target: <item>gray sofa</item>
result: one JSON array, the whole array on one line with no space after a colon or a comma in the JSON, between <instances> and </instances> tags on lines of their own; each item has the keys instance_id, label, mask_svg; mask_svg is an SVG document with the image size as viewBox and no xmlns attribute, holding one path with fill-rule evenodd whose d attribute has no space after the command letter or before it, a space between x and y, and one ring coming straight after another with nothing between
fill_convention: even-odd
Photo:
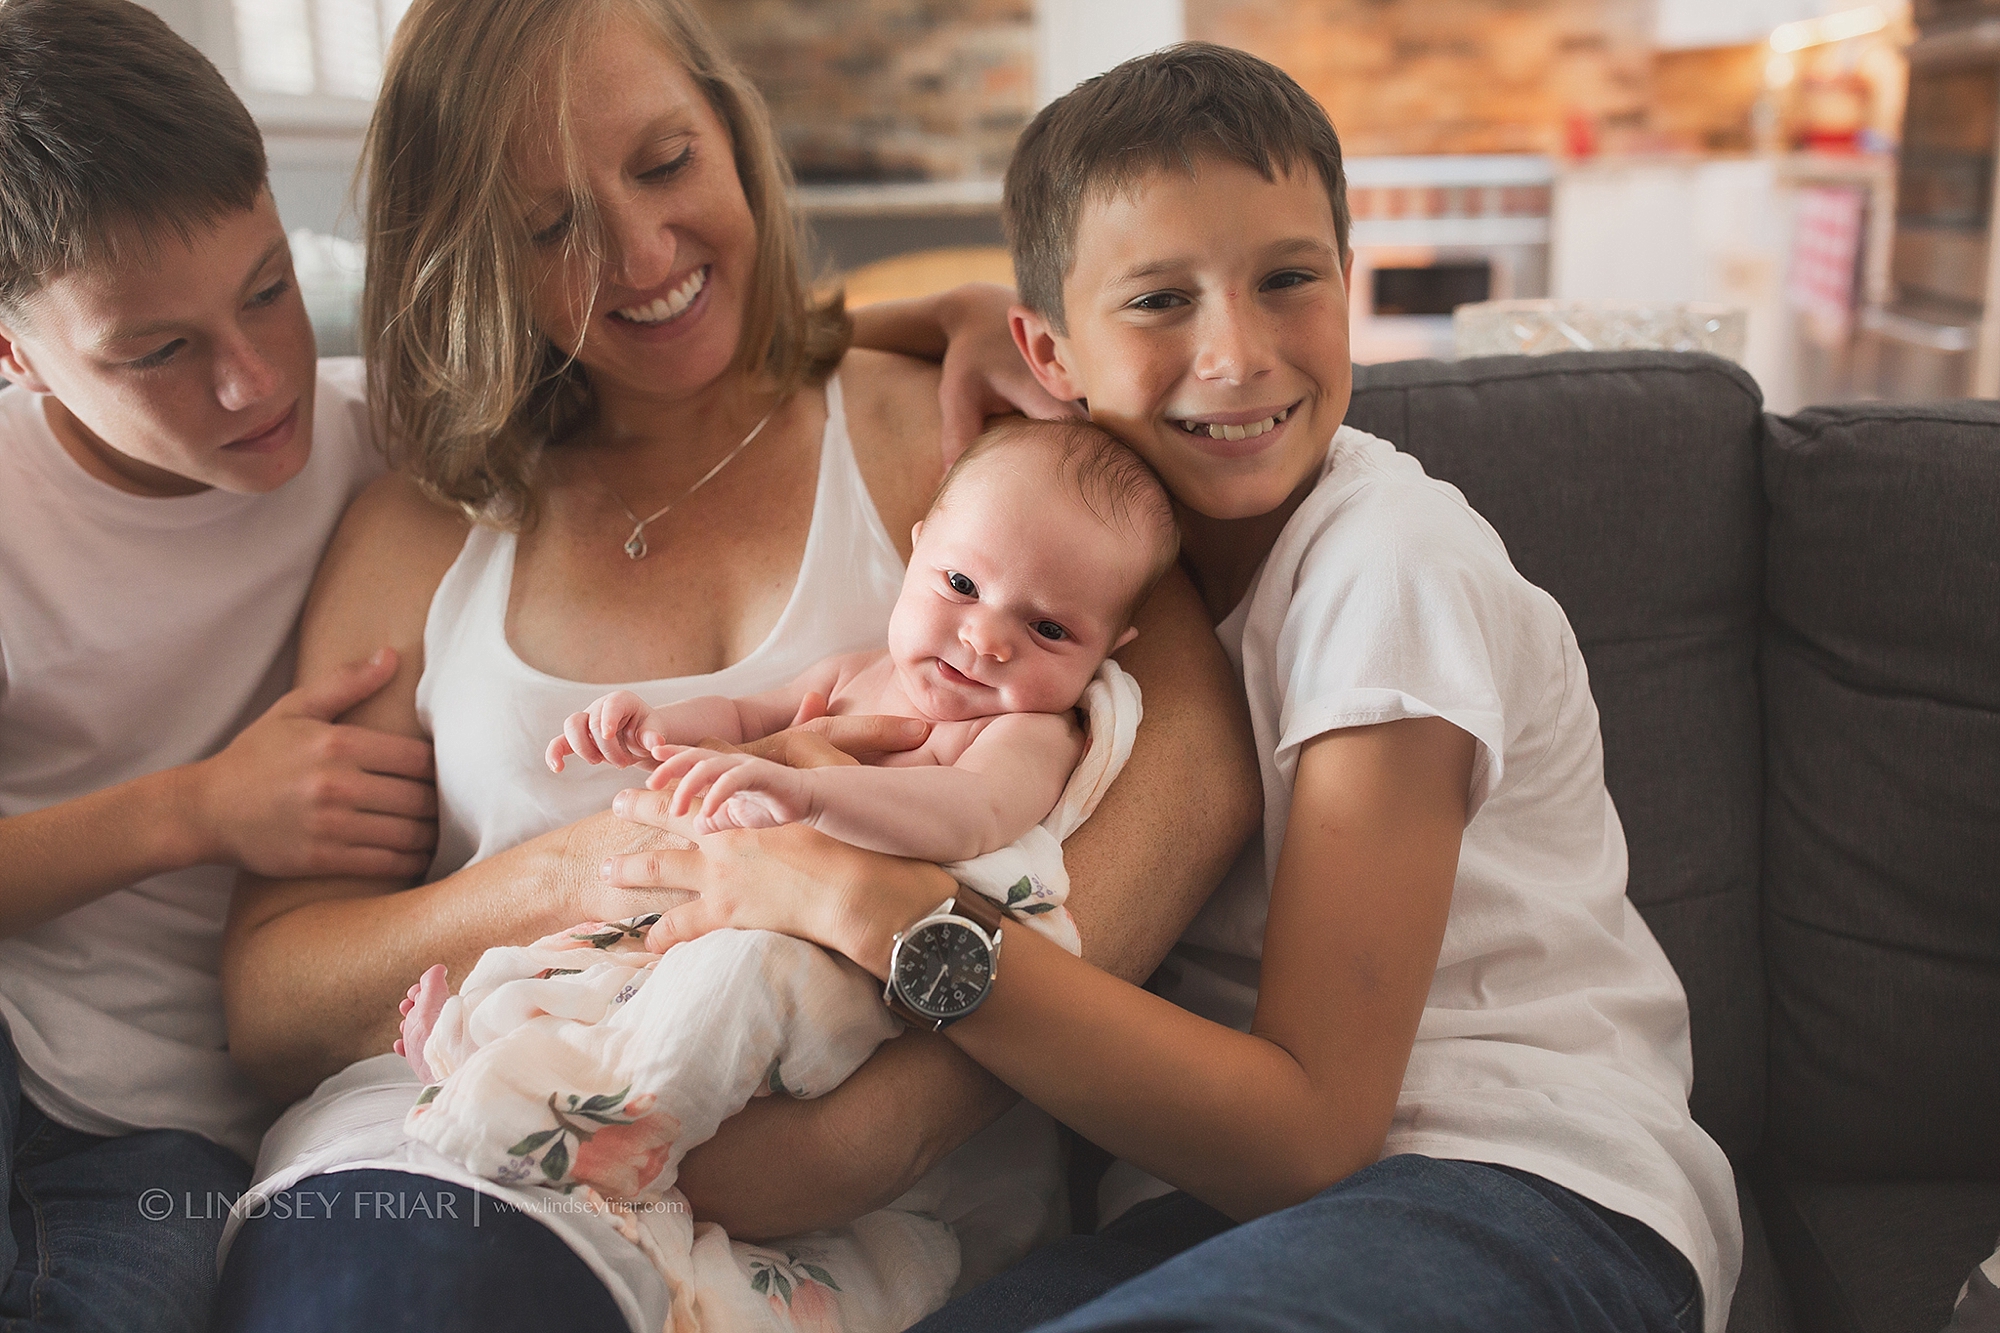
<instances>
[{"instance_id":1,"label":"gray sofa","mask_svg":"<svg viewBox=\"0 0 2000 1333\"><path fill-rule=\"evenodd\" d=\"M1938 1333L1961 1282L2000 1237L2000 402L1841 407L1768 417L1754 382L1730 363L1696 354L1610 353L1361 367L1348 421L1398 443L1459 488L1502 534L1519 569L1562 603L1584 648L1603 722L1607 777L1630 840L1630 893L1677 967L1689 993L1695 1062L1694 1113L1736 1164L1747 1245L1730 1329L1808 1333Z\"/></svg>"}]
</instances>

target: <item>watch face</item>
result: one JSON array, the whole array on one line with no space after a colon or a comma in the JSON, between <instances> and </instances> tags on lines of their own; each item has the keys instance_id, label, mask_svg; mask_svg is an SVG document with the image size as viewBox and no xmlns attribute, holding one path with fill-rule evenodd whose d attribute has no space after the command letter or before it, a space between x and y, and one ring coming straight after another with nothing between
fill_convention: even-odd
<instances>
[{"instance_id":1,"label":"watch face","mask_svg":"<svg viewBox=\"0 0 2000 1333\"><path fill-rule=\"evenodd\" d=\"M935 1018L948 1019L960 1016L977 1006L991 983L993 954L985 940L970 927L954 920L925 922L912 929L897 950L894 967L894 984L902 1000L920 1013Z\"/></svg>"}]
</instances>

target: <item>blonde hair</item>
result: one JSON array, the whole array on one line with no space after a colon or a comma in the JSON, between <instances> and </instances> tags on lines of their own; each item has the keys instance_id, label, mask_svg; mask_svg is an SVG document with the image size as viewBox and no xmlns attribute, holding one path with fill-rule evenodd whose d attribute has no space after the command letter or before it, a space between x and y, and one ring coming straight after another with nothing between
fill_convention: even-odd
<instances>
[{"instance_id":1,"label":"blonde hair","mask_svg":"<svg viewBox=\"0 0 2000 1333\"><path fill-rule=\"evenodd\" d=\"M685 0L416 0L399 27L365 150L369 244L362 327L378 430L392 465L477 521L510 528L533 521L535 469L543 448L577 434L594 414L594 397L573 348L555 346L535 325L531 305L534 263L527 219L531 202L514 178L509 159L550 97L559 109L551 138L571 181L575 220L564 243L594 271L606 249L568 127L575 52L615 14L628 14L650 28L701 91L731 137L735 165L757 232L756 261L732 372L758 378L780 393L825 378L846 350L850 329L840 296L815 304L803 268L801 230L790 200L791 177L760 95Z\"/></svg>"}]
</instances>

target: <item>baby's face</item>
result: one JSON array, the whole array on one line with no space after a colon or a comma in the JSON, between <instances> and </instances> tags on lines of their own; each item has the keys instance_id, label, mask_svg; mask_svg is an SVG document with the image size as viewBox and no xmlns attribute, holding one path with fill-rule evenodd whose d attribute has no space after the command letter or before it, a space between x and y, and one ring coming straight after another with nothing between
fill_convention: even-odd
<instances>
[{"instance_id":1,"label":"baby's face","mask_svg":"<svg viewBox=\"0 0 2000 1333\"><path fill-rule=\"evenodd\" d=\"M1140 543L1120 536L1052 479L1000 457L959 478L941 506L915 530L915 547L889 627L889 650L910 700L935 720L959 720L1015 712L1059 713L1074 707L1102 659L1133 634L1123 626L1124 612L1146 575Z\"/></svg>"}]
</instances>

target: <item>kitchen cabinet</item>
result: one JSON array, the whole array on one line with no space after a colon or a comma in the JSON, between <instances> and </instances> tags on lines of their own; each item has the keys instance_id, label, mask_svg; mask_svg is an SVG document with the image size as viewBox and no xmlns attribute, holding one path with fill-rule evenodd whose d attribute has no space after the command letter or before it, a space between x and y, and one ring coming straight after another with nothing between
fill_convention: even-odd
<instances>
[{"instance_id":1,"label":"kitchen cabinet","mask_svg":"<svg viewBox=\"0 0 2000 1333\"><path fill-rule=\"evenodd\" d=\"M1821 348L1806 335L1785 291L1802 190L1835 186L1861 189L1868 198L1860 278L1859 303L1877 300L1886 286L1890 162L1872 157L1837 158L1803 155L1732 158L1673 157L1610 159L1568 166L1558 175L1553 202L1550 291L1556 298L1651 303L1714 303L1743 308L1749 314L1744 366L1760 384L1773 411L1792 411L1809 401L1828 401L1853 395L1845 351Z\"/></svg>"}]
</instances>

